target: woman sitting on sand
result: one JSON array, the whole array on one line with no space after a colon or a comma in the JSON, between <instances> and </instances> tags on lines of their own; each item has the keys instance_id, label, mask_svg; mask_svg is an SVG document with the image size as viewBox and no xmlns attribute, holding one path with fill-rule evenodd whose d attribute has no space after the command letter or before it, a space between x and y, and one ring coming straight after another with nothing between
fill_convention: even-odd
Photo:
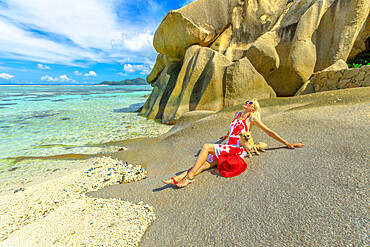
<instances>
[{"instance_id":1,"label":"woman sitting on sand","mask_svg":"<svg viewBox=\"0 0 370 247\"><path fill-rule=\"evenodd\" d=\"M246 101L243 107L243 111L235 113L235 117L229 127L229 131L227 135L219 138L223 140L227 139L226 144L212 144L208 143L204 144L196 161L193 167L179 175L166 180L162 180L163 183L168 184L173 184L179 187L183 187L194 181L194 177L204 170L217 165L217 160L221 155L228 154L235 154L243 158L245 158L247 154L240 143L239 133L244 132L248 132L254 125L263 130L266 134L287 146L289 148L294 149L297 147L303 147L305 144L297 143L291 144L286 141L276 133L267 127L260 119L260 107L258 101L255 99L250 101Z\"/></svg>"}]
</instances>

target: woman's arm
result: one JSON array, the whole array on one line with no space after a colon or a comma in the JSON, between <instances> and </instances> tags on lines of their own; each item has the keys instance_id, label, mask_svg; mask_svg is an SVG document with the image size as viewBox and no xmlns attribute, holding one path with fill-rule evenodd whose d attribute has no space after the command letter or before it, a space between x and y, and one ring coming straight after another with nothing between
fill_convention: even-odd
<instances>
[{"instance_id":1,"label":"woman's arm","mask_svg":"<svg viewBox=\"0 0 370 247\"><path fill-rule=\"evenodd\" d=\"M285 140L275 132L267 127L262 121L255 117L252 117L252 125L255 125L261 129L269 136L280 142L285 145L289 148L294 149L297 147L302 147L306 145L299 143L290 143Z\"/></svg>"}]
</instances>

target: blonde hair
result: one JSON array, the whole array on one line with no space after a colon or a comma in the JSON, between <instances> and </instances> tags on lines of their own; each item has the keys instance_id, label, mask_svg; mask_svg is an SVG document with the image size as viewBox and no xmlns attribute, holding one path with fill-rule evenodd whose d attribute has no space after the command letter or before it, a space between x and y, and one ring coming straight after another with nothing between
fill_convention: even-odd
<instances>
[{"instance_id":1,"label":"blonde hair","mask_svg":"<svg viewBox=\"0 0 370 247\"><path fill-rule=\"evenodd\" d=\"M254 112L251 114L256 117L260 120L261 120L261 108L259 103L257 99L253 99L252 101L254 102Z\"/></svg>"}]
</instances>

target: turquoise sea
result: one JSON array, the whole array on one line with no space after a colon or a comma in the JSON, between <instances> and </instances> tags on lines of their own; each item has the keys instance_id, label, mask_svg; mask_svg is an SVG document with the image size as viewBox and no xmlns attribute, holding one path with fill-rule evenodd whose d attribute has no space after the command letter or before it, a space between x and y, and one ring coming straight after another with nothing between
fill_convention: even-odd
<instances>
[{"instance_id":1,"label":"turquoise sea","mask_svg":"<svg viewBox=\"0 0 370 247\"><path fill-rule=\"evenodd\" d=\"M21 156L50 156L62 154L87 154L103 152L102 147L95 144L98 144L143 136L156 136L168 130L169 126L163 125L153 120L149 120L134 112L144 104L151 91L151 86L49 86L0 86L0 178L15 166L14 159Z\"/></svg>"}]
</instances>

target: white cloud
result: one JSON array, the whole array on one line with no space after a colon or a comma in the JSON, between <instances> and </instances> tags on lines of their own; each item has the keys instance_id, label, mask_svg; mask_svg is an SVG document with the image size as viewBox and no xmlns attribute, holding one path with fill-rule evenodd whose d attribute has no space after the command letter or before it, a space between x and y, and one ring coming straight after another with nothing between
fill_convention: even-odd
<instances>
[{"instance_id":1,"label":"white cloud","mask_svg":"<svg viewBox=\"0 0 370 247\"><path fill-rule=\"evenodd\" d=\"M74 81L74 80L67 77L67 75L61 75L63 76L59 76L58 79L62 82L70 81Z\"/></svg>"},{"instance_id":2,"label":"white cloud","mask_svg":"<svg viewBox=\"0 0 370 247\"><path fill-rule=\"evenodd\" d=\"M126 64L123 66L123 70L127 73L135 73L135 72L143 70L144 67L142 66L144 65Z\"/></svg>"},{"instance_id":3,"label":"white cloud","mask_svg":"<svg viewBox=\"0 0 370 247\"><path fill-rule=\"evenodd\" d=\"M41 64L37 64L37 68L45 70L50 70L50 67L46 65Z\"/></svg>"},{"instance_id":4,"label":"white cloud","mask_svg":"<svg viewBox=\"0 0 370 247\"><path fill-rule=\"evenodd\" d=\"M76 81L67 77L69 76L65 75L62 75L58 77L54 77L54 78L47 75L46 76L42 76L41 79L42 81L55 82L74 82Z\"/></svg>"},{"instance_id":5,"label":"white cloud","mask_svg":"<svg viewBox=\"0 0 370 247\"><path fill-rule=\"evenodd\" d=\"M116 74L119 74L117 75L125 76L125 77L130 75L128 73L124 73L120 72Z\"/></svg>"},{"instance_id":6,"label":"white cloud","mask_svg":"<svg viewBox=\"0 0 370 247\"><path fill-rule=\"evenodd\" d=\"M148 75L152 70L155 64L155 62L149 60L147 61L146 61L144 70L142 71L143 75Z\"/></svg>"},{"instance_id":7,"label":"white cloud","mask_svg":"<svg viewBox=\"0 0 370 247\"><path fill-rule=\"evenodd\" d=\"M143 62L149 57L154 58L158 55L153 46L153 40L154 34L153 36L154 31L147 30L144 32L138 33L137 30L127 30L122 33L122 37L120 39L112 40L112 52L110 56L113 58L117 56L117 61L131 62L135 61L136 62Z\"/></svg>"},{"instance_id":8,"label":"white cloud","mask_svg":"<svg viewBox=\"0 0 370 247\"><path fill-rule=\"evenodd\" d=\"M1 73L0 76L0 78L7 80L13 78L14 78L14 76L6 73Z\"/></svg>"},{"instance_id":9,"label":"white cloud","mask_svg":"<svg viewBox=\"0 0 370 247\"><path fill-rule=\"evenodd\" d=\"M33 37L31 33L25 31L19 28L5 20L0 18L0 29L3 33L0 37L0 52L4 52L5 54L9 54L7 58L18 59L22 59L47 63L59 63L71 65L73 60L82 59L89 59L94 60L97 58L95 54L87 52L75 47L70 47L67 45L61 44L45 39Z\"/></svg>"},{"instance_id":10,"label":"white cloud","mask_svg":"<svg viewBox=\"0 0 370 247\"><path fill-rule=\"evenodd\" d=\"M0 8L0 16L5 16L6 18L0 17L0 29L3 33L0 37L0 52L3 52L3 57L14 59L23 59L31 61L36 61L44 63L56 63L68 65L79 65L76 60L81 61L85 60L89 61L102 62L113 61L104 51L111 50L111 40L120 38L122 32L117 27L117 23L114 19L114 8L109 7L106 1L90 1L86 0L74 1L70 0L62 1L40 1L36 4L30 0L16 0L6 4L9 8ZM27 30L27 27L51 34L43 36Z\"/></svg>"},{"instance_id":11,"label":"white cloud","mask_svg":"<svg viewBox=\"0 0 370 247\"><path fill-rule=\"evenodd\" d=\"M129 55L137 63L144 62L147 57L155 57L157 53L152 46L154 31L165 14L164 5L151 0L138 0L136 4L140 5L140 13L132 12L133 3L125 0L111 0L107 1L91 0L66 0L62 1L56 0L2 0L7 8L0 8L0 29L2 33L0 37L0 52L4 58L22 59L44 63L55 63L81 66L83 62L74 61L116 62L120 60L126 60ZM37 34L29 30L38 30ZM131 9L125 7L130 5Z\"/></svg>"},{"instance_id":12,"label":"white cloud","mask_svg":"<svg viewBox=\"0 0 370 247\"><path fill-rule=\"evenodd\" d=\"M149 75L152 70L153 69L147 68L143 69L140 73L142 75Z\"/></svg>"},{"instance_id":13,"label":"white cloud","mask_svg":"<svg viewBox=\"0 0 370 247\"><path fill-rule=\"evenodd\" d=\"M7 1L7 7L0 11L1 14L16 20L21 23L26 23L31 26L38 27L44 31L58 34L68 38L78 45L85 48L92 47L105 49L110 47L110 40L121 36L121 31L117 23L117 16L115 13L114 1L84 0L74 1L76 0L51 0L47 1L39 0L14 0L12 1Z\"/></svg>"},{"instance_id":14,"label":"white cloud","mask_svg":"<svg viewBox=\"0 0 370 247\"><path fill-rule=\"evenodd\" d=\"M80 76L78 75L82 75L82 73L76 70L75 69L74 74Z\"/></svg>"},{"instance_id":15,"label":"white cloud","mask_svg":"<svg viewBox=\"0 0 370 247\"><path fill-rule=\"evenodd\" d=\"M145 65L148 66L150 66L148 67L152 70L156 62L156 60L154 59L148 59L145 61Z\"/></svg>"},{"instance_id":16,"label":"white cloud","mask_svg":"<svg viewBox=\"0 0 370 247\"><path fill-rule=\"evenodd\" d=\"M127 73L131 73L140 72L141 75L148 75L151 71L153 69L154 63L153 64L152 60L146 60L145 63L141 64L126 64L123 66L123 70Z\"/></svg>"},{"instance_id":17,"label":"white cloud","mask_svg":"<svg viewBox=\"0 0 370 247\"><path fill-rule=\"evenodd\" d=\"M46 76L42 76L41 79L43 81L55 81L56 77L54 80L54 78L47 75Z\"/></svg>"},{"instance_id":18,"label":"white cloud","mask_svg":"<svg viewBox=\"0 0 370 247\"><path fill-rule=\"evenodd\" d=\"M88 71L90 72L83 75L85 76L97 76L97 74L93 71Z\"/></svg>"},{"instance_id":19,"label":"white cloud","mask_svg":"<svg viewBox=\"0 0 370 247\"><path fill-rule=\"evenodd\" d=\"M136 52L151 50L153 45L153 39L154 35L151 34L150 31L148 31L144 33L141 33L135 36L127 35L128 34L123 35L123 44L126 49L131 51Z\"/></svg>"}]
</instances>

